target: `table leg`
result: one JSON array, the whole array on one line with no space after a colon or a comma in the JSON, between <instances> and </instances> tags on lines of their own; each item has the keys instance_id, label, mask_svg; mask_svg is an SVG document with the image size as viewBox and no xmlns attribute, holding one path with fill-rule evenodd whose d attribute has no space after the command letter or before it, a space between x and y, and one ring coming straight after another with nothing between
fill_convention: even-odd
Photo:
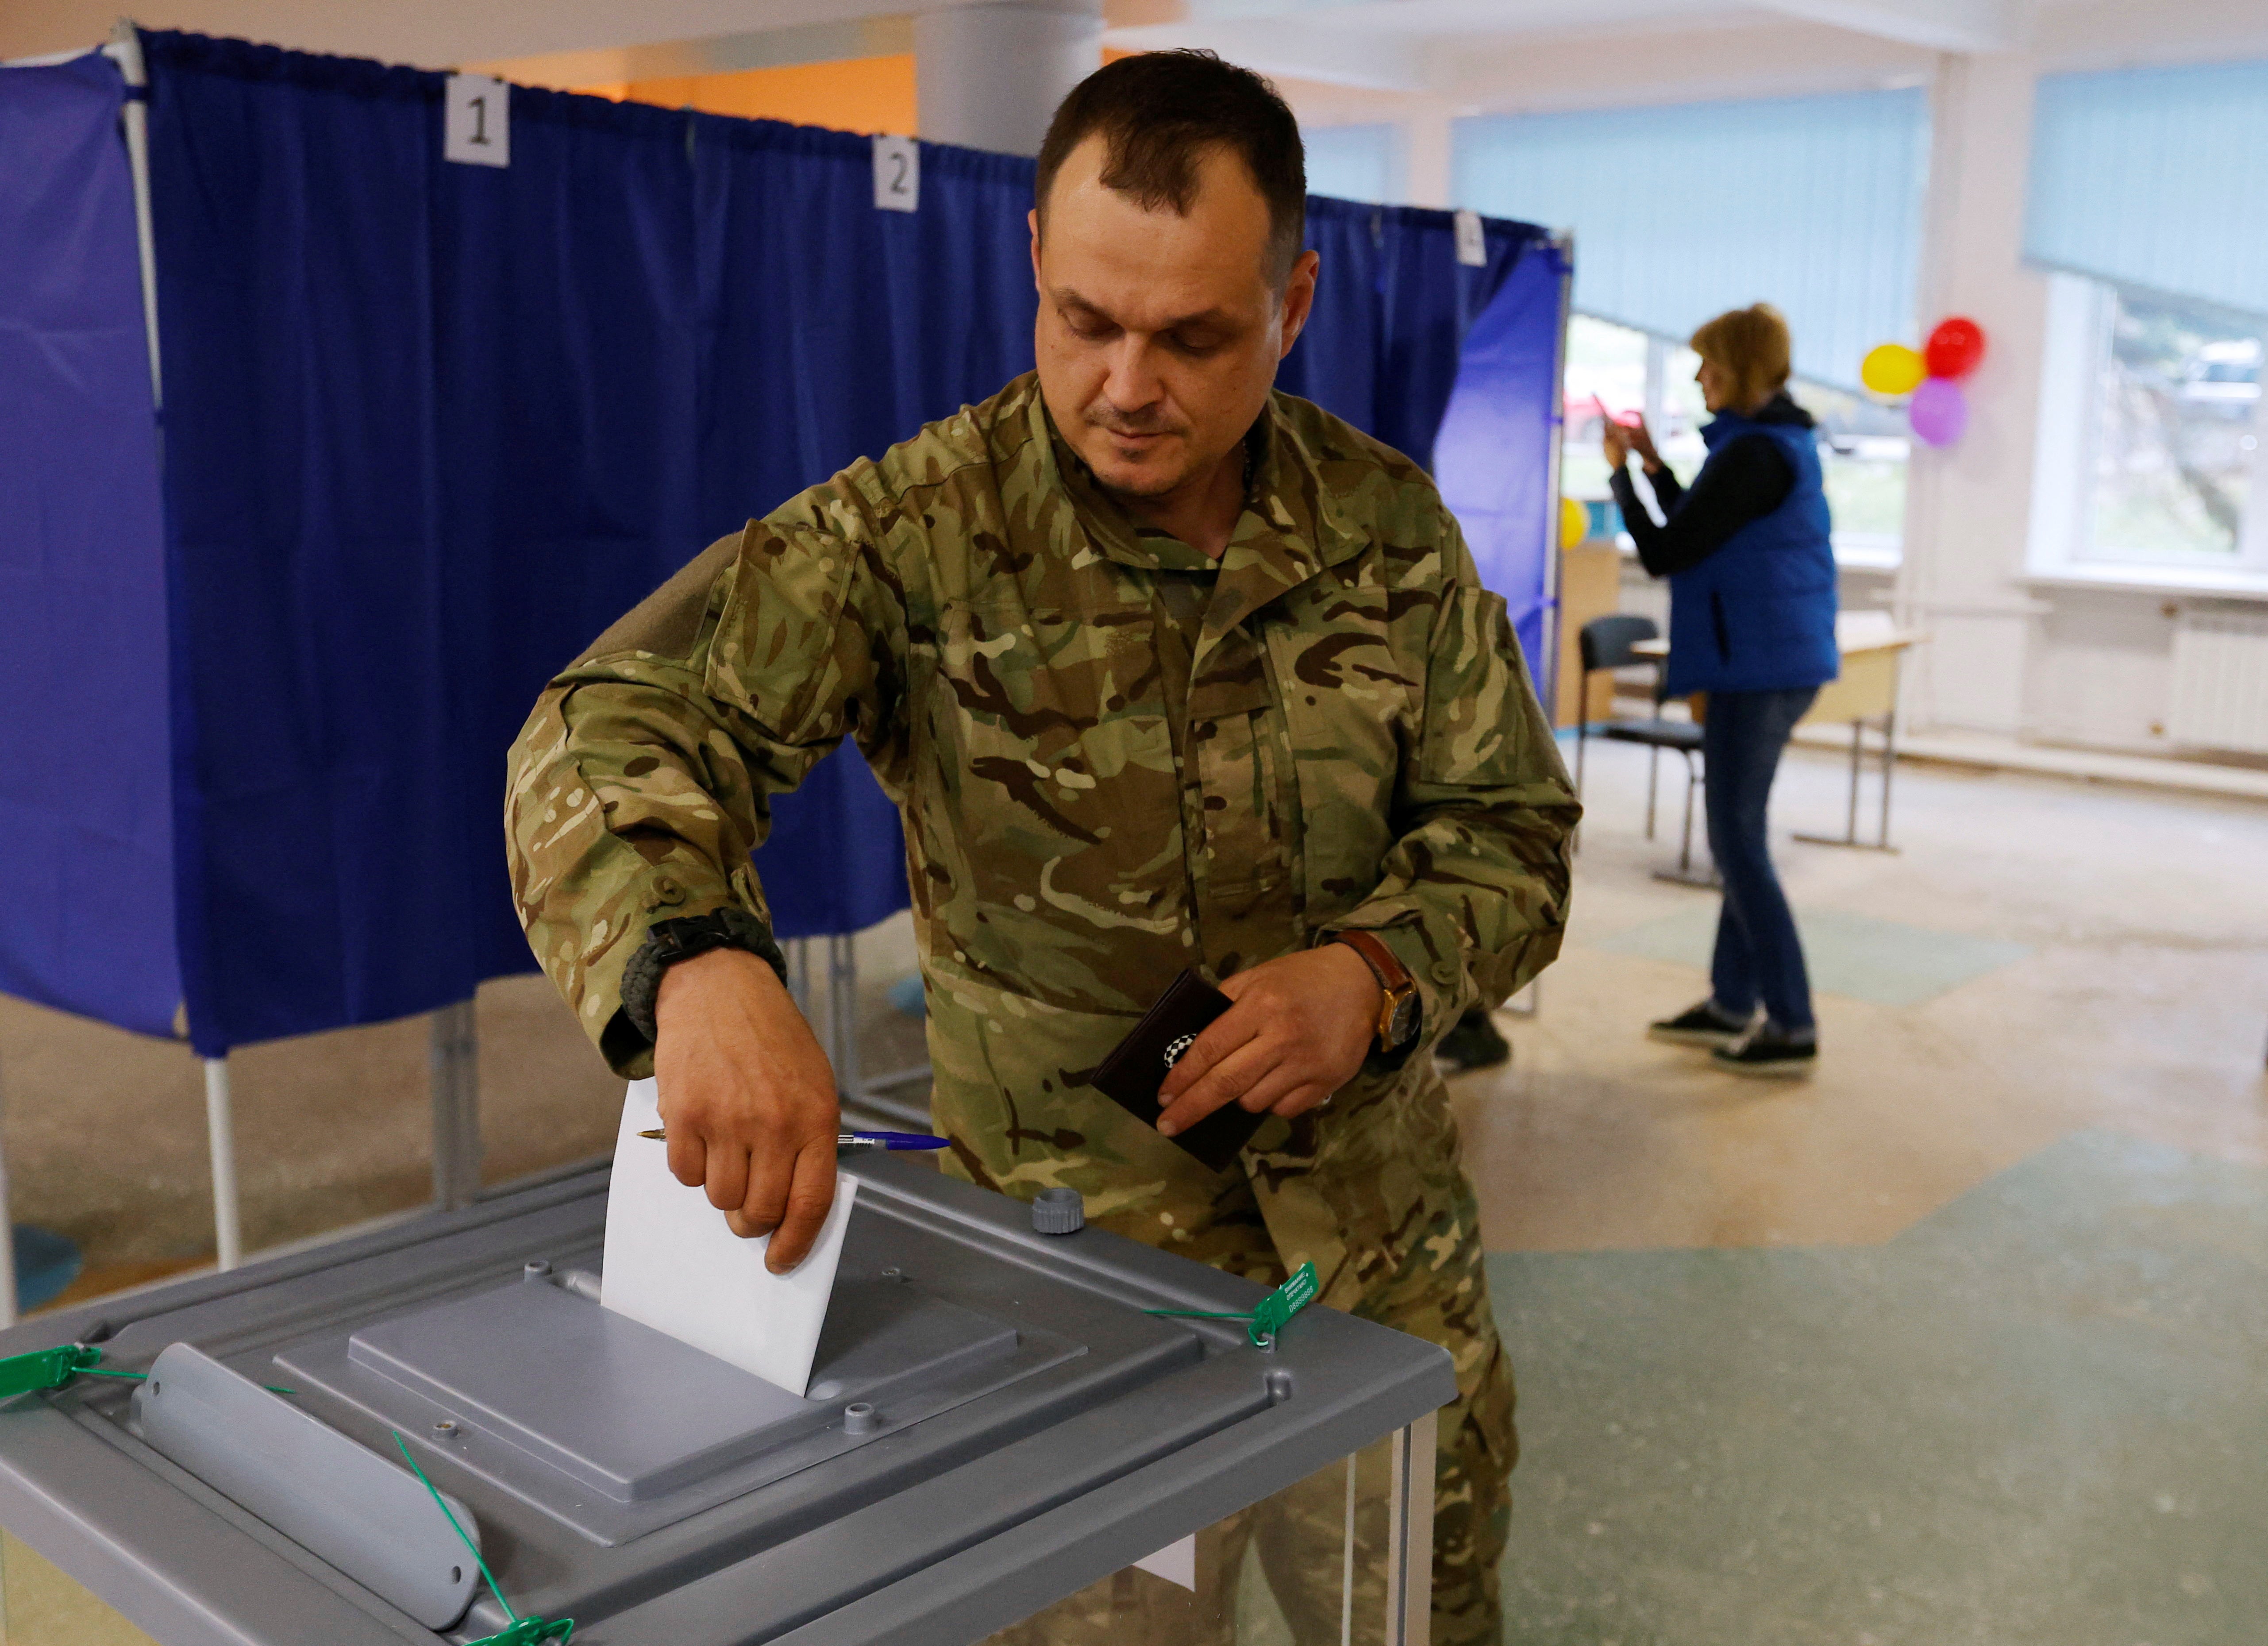
<instances>
[{"instance_id":1,"label":"table leg","mask_svg":"<svg viewBox=\"0 0 2268 1646\"><path fill-rule=\"evenodd\" d=\"M1889 829L1893 778L1896 758L1895 737L1896 711L1894 705L1884 716L1885 747L1883 752L1882 776L1877 848L1886 851L1895 850L1889 842Z\"/></svg>"}]
</instances>

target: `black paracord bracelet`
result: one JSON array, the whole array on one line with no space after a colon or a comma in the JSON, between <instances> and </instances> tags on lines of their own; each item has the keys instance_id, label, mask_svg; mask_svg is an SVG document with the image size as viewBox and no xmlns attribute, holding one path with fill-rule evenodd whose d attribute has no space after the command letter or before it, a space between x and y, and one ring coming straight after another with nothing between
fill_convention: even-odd
<instances>
[{"instance_id":1,"label":"black paracord bracelet","mask_svg":"<svg viewBox=\"0 0 2268 1646\"><path fill-rule=\"evenodd\" d=\"M733 948L751 953L766 961L785 984L788 971L784 956L766 923L740 908L725 906L705 914L655 921L623 971L619 992L622 1012L650 1044L657 1038L654 1012L662 978L670 965L716 948Z\"/></svg>"}]
</instances>

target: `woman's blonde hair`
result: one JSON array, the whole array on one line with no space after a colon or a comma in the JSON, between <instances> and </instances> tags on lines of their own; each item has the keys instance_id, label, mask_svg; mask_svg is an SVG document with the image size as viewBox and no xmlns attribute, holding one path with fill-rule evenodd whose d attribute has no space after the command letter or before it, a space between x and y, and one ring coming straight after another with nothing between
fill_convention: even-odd
<instances>
[{"instance_id":1,"label":"woman's blonde hair","mask_svg":"<svg viewBox=\"0 0 2268 1646\"><path fill-rule=\"evenodd\" d=\"M1783 315L1772 306L1760 302L1745 308L1726 312L1703 324L1691 336L1690 347L1732 379L1732 406L1741 411L1755 410L1786 384L1791 371L1791 336Z\"/></svg>"}]
</instances>

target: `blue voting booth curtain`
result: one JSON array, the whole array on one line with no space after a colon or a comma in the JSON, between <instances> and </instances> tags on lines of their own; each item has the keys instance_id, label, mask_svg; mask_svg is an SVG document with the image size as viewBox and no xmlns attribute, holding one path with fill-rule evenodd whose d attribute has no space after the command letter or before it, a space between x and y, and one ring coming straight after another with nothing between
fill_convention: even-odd
<instances>
[{"instance_id":1,"label":"blue voting booth curtain","mask_svg":"<svg viewBox=\"0 0 2268 1646\"><path fill-rule=\"evenodd\" d=\"M1025 219L1031 195L1031 161L932 144L922 147L918 212L876 210L872 141L865 137L774 122L693 116L707 339L700 417L700 489L703 515L716 535L965 405L984 399L1033 365L1034 293ZM848 749L824 759L796 793L774 803L771 834L755 859L782 937L860 931L909 904L900 818L864 761Z\"/></svg>"},{"instance_id":2,"label":"blue voting booth curtain","mask_svg":"<svg viewBox=\"0 0 2268 1646\"><path fill-rule=\"evenodd\" d=\"M468 997L480 978L532 964L510 907L499 834L504 750L545 680L704 542L693 487L696 334L691 190L682 119L652 108L516 92L510 170L446 164L438 153L443 77L178 34L145 37L151 73L151 174L166 380L181 949L190 1028L200 1050L402 1015Z\"/></svg>"},{"instance_id":3,"label":"blue voting booth curtain","mask_svg":"<svg viewBox=\"0 0 2268 1646\"><path fill-rule=\"evenodd\" d=\"M157 450L131 184L118 117L124 90L114 63L93 55L58 65L0 70L0 653L8 658L9 712L0 719L0 991L153 1034L169 1034L181 995L174 933L165 601Z\"/></svg>"},{"instance_id":4,"label":"blue voting booth curtain","mask_svg":"<svg viewBox=\"0 0 2268 1646\"><path fill-rule=\"evenodd\" d=\"M1544 650L1546 620L1559 527L1550 457L1561 439L1562 338L1571 264L1562 248L1539 238L1529 242L1464 339L1460 372L1435 440L1436 476L1445 500L1460 522L1483 584L1504 597L1536 689L1550 703L1557 660Z\"/></svg>"},{"instance_id":5,"label":"blue voting booth curtain","mask_svg":"<svg viewBox=\"0 0 2268 1646\"><path fill-rule=\"evenodd\" d=\"M509 904L499 825L505 749L546 679L715 536L1027 369L1034 304L1024 240L1031 162L924 144L918 212L877 211L868 139L513 88L509 167L453 165L441 157L442 76L184 35L151 33L151 168L167 396L166 476L180 984L200 1051L406 1015L466 998L479 980L531 964ZM1491 224L1484 267L1456 265L1449 217L1316 202L1328 302L1285 380L1423 460L1451 390L1458 339L1521 261L1528 230ZM777 805L760 860L783 936L858 930L907 903L898 820L862 761L843 751Z\"/></svg>"},{"instance_id":6,"label":"blue voting booth curtain","mask_svg":"<svg viewBox=\"0 0 2268 1646\"><path fill-rule=\"evenodd\" d=\"M1376 205L1310 196L1307 244L1318 253L1320 263L1314 314L1279 373L1278 387L1315 402L1432 470L1435 437L1454 385L1465 335L1528 249L1543 240L1544 231L1509 220L1483 219L1484 263L1467 266L1456 255L1454 214L1445 210Z\"/></svg>"}]
</instances>

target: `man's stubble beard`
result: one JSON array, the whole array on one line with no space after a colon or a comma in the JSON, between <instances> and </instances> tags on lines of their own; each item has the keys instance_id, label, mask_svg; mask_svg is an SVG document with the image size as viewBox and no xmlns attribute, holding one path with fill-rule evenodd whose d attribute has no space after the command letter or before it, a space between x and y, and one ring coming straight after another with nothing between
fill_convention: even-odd
<instances>
[{"instance_id":1,"label":"man's stubble beard","mask_svg":"<svg viewBox=\"0 0 2268 1646\"><path fill-rule=\"evenodd\" d=\"M1147 499L1167 497L1188 483L1198 465L1186 460L1176 471L1167 475L1145 476L1141 481L1130 485L1107 477L1098 468L1094 476L1106 491L1123 498ZM1187 429L1130 430L1125 432L1149 433L1153 432L1180 436L1184 442L1183 450L1187 454ZM1108 425L1089 422L1089 425L1108 446L1114 432ZM1114 446L1109 452L1114 460L1118 456Z\"/></svg>"}]
</instances>

